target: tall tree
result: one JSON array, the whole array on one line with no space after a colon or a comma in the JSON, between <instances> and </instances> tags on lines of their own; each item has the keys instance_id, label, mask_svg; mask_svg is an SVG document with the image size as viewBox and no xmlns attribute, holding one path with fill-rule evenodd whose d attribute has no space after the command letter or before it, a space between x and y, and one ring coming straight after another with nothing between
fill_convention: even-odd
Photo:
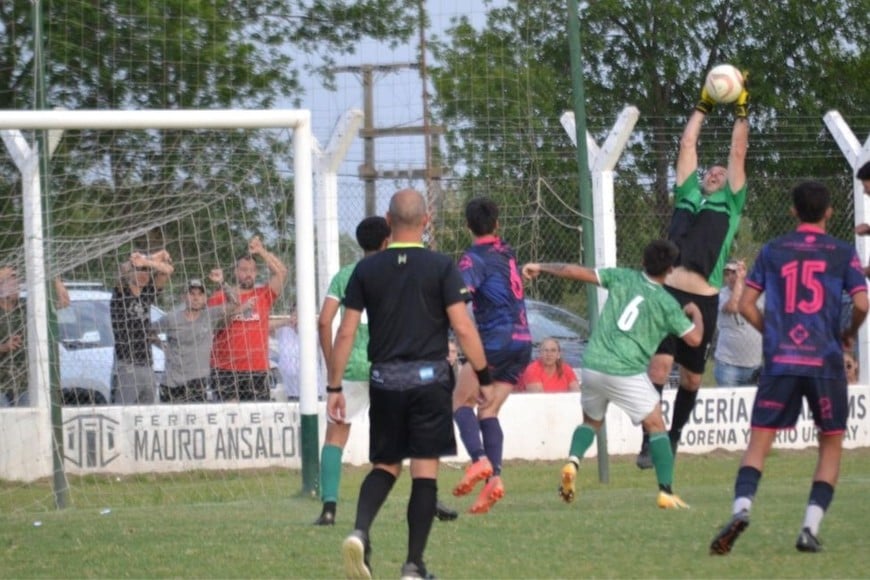
<instances>
[{"instance_id":1,"label":"tall tree","mask_svg":"<svg viewBox=\"0 0 870 580\"><path fill-rule=\"evenodd\" d=\"M682 125L697 99L705 72L719 62L731 62L749 71L752 125L748 214L754 235L761 240L791 225L784 215L783 193L795 179L810 176L844 186L851 176L834 142L826 136L820 118L829 109L865 114L870 97L870 58L867 51L867 0L822 0L811 5L797 0L763 4L746 0L720 0L687 7L686 2L655 0L606 0L581 4L581 30L589 130L601 141L624 106L637 105L642 115L617 171L618 259L638 265L640 249L649 238L662 234L669 214L673 167ZM450 162L464 171L457 188L461 198L484 190L498 196L503 203L538 205L541 180L553 186L544 193L545 208L557 205L548 192L557 190L568 199L577 189L571 146L558 124L558 116L571 105L565 0L515 0L490 11L484 28L476 30L467 18L459 18L437 47L438 66L432 68L437 113L451 130L448 141ZM707 121L701 151L703 165L725 158L733 118L729 106L721 106ZM550 241L544 259L577 258L577 240L566 242L559 230L556 244ZM531 238L535 228L523 227L516 231L524 258L537 259L540 244ZM856 130L866 135L868 120L865 115Z\"/></svg>"},{"instance_id":2,"label":"tall tree","mask_svg":"<svg viewBox=\"0 0 870 580\"><path fill-rule=\"evenodd\" d=\"M48 106L70 109L175 109L270 108L280 101L299 102L301 74L320 74L329 82L328 69L340 55L353 53L359 41L368 38L391 42L405 41L418 29L418 2L409 0L268 0L253 2L232 0L116 1L54 0L43 3L45 72ZM84 131L65 134L52 166L56 237L80 239L79 247L116 235L113 245L144 226L161 226L165 239L181 240L182 212L200 210L199 216L213 224L224 220L227 226L208 232L218 240L227 241L258 232L278 239L290 230L275 231L282 219L292 225L287 215L274 217L276 211L292 207L292 181L286 169L292 151L290 135L273 132L130 132ZM1 2L0 7L0 109L30 109L34 107L34 31L31 2ZM21 246L20 206L11 195L2 199L5 232L0 249ZM18 191L18 176L6 157L0 164L0 189Z\"/></svg>"}]
</instances>

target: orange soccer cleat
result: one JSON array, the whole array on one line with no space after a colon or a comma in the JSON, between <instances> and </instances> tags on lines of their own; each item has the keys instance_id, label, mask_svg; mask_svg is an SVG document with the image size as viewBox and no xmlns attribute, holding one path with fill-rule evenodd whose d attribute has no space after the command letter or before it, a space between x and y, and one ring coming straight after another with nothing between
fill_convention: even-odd
<instances>
[{"instance_id":1,"label":"orange soccer cleat","mask_svg":"<svg viewBox=\"0 0 870 580\"><path fill-rule=\"evenodd\" d=\"M505 493L503 484L501 480L500 476L493 476L486 484L470 509L470 513L475 514L485 514L491 509L493 505L503 498Z\"/></svg>"},{"instance_id":2,"label":"orange soccer cleat","mask_svg":"<svg viewBox=\"0 0 870 580\"><path fill-rule=\"evenodd\" d=\"M473 490L477 483L492 476L493 469L491 464L487 457L483 457L472 464L467 468L461 481L453 488L453 496L461 496L466 495Z\"/></svg>"}]
</instances>

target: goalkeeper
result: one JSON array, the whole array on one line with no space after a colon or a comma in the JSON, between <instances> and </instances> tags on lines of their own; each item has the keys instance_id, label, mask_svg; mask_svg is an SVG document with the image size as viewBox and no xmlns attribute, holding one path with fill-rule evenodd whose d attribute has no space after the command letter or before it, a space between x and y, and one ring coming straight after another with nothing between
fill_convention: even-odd
<instances>
[{"instance_id":1,"label":"goalkeeper","mask_svg":"<svg viewBox=\"0 0 870 580\"><path fill-rule=\"evenodd\" d=\"M692 347L672 336L667 337L660 345L650 364L649 373L654 386L661 393L675 361L680 365L679 387L671 414L670 441L675 455L683 429L694 408L718 318L718 294L723 281L723 270L728 258L746 200L746 177L745 164L749 139L748 107L748 93L745 87L735 103L735 116L727 167L713 165L700 178L698 174L698 141L705 118L713 109L715 104L705 89L701 90L701 98L689 118L682 134L676 166L675 205L668 231L668 239L676 244L680 252L676 267L665 280L665 288L683 305L693 301L702 311L705 332L700 345ZM642 447L636 464L643 470L651 467L648 435L644 434Z\"/></svg>"}]
</instances>

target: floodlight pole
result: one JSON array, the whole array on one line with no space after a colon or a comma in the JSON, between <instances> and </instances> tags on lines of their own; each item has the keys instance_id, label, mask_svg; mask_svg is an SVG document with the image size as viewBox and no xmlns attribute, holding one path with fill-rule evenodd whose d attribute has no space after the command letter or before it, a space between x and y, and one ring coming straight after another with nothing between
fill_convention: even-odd
<instances>
[{"instance_id":1,"label":"floodlight pole","mask_svg":"<svg viewBox=\"0 0 870 580\"><path fill-rule=\"evenodd\" d=\"M583 80L583 65L578 0L568 0L568 31L572 88L572 103L576 121L576 157L578 168L580 209L582 233L582 252L583 264L588 267L594 267L595 251L594 227L591 182L587 160L588 156L585 137L586 129L585 94ZM598 432L597 440L599 475L599 480L604 483L609 482L609 464L607 456L606 426L602 425ZM598 303L596 286L587 285L587 317L590 324L590 329L594 330L598 319Z\"/></svg>"}]
</instances>

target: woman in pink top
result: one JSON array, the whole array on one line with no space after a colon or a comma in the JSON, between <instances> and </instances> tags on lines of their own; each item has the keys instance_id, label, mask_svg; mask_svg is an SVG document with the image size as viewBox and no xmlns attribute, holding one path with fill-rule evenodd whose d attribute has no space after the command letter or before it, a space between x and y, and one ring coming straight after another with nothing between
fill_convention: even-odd
<instances>
[{"instance_id":1,"label":"woman in pink top","mask_svg":"<svg viewBox=\"0 0 870 580\"><path fill-rule=\"evenodd\" d=\"M530 363L523 373L518 386L518 391L533 392L559 392L580 391L580 385L574 370L561 359L561 350L559 342L553 338L547 338L541 342L538 358Z\"/></svg>"}]
</instances>

